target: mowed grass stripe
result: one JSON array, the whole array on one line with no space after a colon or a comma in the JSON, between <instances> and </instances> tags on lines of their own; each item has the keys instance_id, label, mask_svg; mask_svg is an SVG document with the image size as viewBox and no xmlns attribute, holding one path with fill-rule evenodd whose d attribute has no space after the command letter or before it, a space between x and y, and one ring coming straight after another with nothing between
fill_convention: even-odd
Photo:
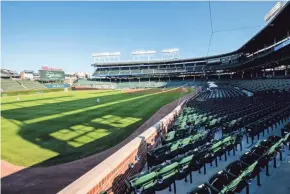
<instances>
[{"instance_id":1,"label":"mowed grass stripe","mask_svg":"<svg viewBox=\"0 0 290 194\"><path fill-rule=\"evenodd\" d=\"M90 97L98 97L112 95L116 94L120 94L123 92L114 90L103 92L105 91L101 90L97 92L77 91L78 95L76 97L76 93L75 91L65 92L38 94L30 95L26 95L20 96L20 100L18 101L16 100L17 96L7 97L3 97L1 98L3 107L2 110L9 110L18 109L21 107L36 107L40 105L53 104L51 103L62 102L67 102L74 101L83 95L87 98Z\"/></svg>"},{"instance_id":2,"label":"mowed grass stripe","mask_svg":"<svg viewBox=\"0 0 290 194\"><path fill-rule=\"evenodd\" d=\"M12 118L16 120L22 121L40 118L48 117L51 115L60 115L66 112L83 109L84 108L97 105L96 104L96 99L99 98L101 99L102 103L110 102L113 101L117 101L123 98L125 94L124 94L120 92L112 93L108 93L108 95L101 94L95 94L87 95L82 92L83 93L74 93L74 97L73 100L67 100L62 102L56 101L47 103L40 105L35 106L30 103L29 106L24 107L16 109L5 110L5 108L2 112L2 116L6 118ZM128 96L128 97L135 96L135 95L136 94ZM23 114L24 110L26 114L24 116ZM35 103L38 104L37 100ZM21 104L22 106L22 103L18 103Z\"/></svg>"},{"instance_id":3,"label":"mowed grass stripe","mask_svg":"<svg viewBox=\"0 0 290 194\"><path fill-rule=\"evenodd\" d=\"M163 91L157 92L157 91L151 94L147 94L139 96L126 99L104 103L101 98L101 102L103 103L94 106L90 106L85 108L72 111L62 112L64 113L52 115L39 118L35 119L32 119L24 121L25 124L31 124L37 122L44 121L50 119L57 118L61 116L63 116L75 114L80 113L91 110L94 110L98 108L103 108L107 106L113 105L130 101L135 100L136 100L163 93L169 92L176 89L172 89L172 90ZM141 94L143 93L138 93Z\"/></svg>"},{"instance_id":4,"label":"mowed grass stripe","mask_svg":"<svg viewBox=\"0 0 290 194\"><path fill-rule=\"evenodd\" d=\"M159 93L156 91L149 91L129 94L118 91L118 95L113 95L103 96L101 102L105 102L106 106L100 107L95 105L95 99L93 105L91 98L99 96L96 94L89 94L89 92L75 92L75 101L77 105L78 100L82 100L83 103L76 107L81 110L70 114L65 114L45 120L34 122L28 124L23 122L29 117L26 113L25 108L21 108L14 110L7 110L10 114L6 113L2 119L2 158L10 163L23 166L30 166L36 164L40 166L47 166L71 161L91 155L105 150L117 144L126 138L148 119L155 112L162 106L171 102L179 98L181 92L171 92ZM49 106L44 104L36 109L32 109L36 112L29 111L37 116L42 111L42 106ZM63 103L62 111L65 111L66 102L62 102L59 106L54 103L50 104L52 112L54 107L58 107ZM117 96L118 96L118 102L112 103L106 102ZM91 102L92 107L87 108L86 99ZM65 93L50 95L50 97L59 97ZM33 96L30 97L24 100L32 100ZM29 108L34 107L32 101ZM71 111L71 106L66 108ZM14 115L18 109L18 115ZM79 107L85 106L84 110ZM48 110L46 114L51 115ZM33 114L29 116L35 117Z\"/></svg>"}]
</instances>

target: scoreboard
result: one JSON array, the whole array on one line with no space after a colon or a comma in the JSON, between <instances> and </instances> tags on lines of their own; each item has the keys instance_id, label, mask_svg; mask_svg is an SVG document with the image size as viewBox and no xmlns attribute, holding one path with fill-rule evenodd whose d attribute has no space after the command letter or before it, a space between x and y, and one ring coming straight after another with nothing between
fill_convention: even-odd
<instances>
[{"instance_id":1,"label":"scoreboard","mask_svg":"<svg viewBox=\"0 0 290 194\"><path fill-rule=\"evenodd\" d=\"M40 80L43 81L61 81L65 80L65 75L64 71L57 71L43 70L39 70Z\"/></svg>"}]
</instances>

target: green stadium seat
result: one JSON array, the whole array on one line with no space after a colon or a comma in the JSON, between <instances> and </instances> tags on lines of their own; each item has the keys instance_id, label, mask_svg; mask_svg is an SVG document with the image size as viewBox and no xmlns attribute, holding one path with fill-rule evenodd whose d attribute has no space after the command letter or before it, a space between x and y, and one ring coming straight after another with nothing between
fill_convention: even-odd
<instances>
[{"instance_id":1,"label":"green stadium seat","mask_svg":"<svg viewBox=\"0 0 290 194\"><path fill-rule=\"evenodd\" d=\"M175 180L178 174L178 164L179 163L175 162L171 164L163 167L158 170L157 171L158 182L157 183L154 187L156 191L164 190L164 189L168 187L171 188L171 185L173 182L174 186L174 193L176 193L176 189Z\"/></svg>"},{"instance_id":2,"label":"green stadium seat","mask_svg":"<svg viewBox=\"0 0 290 194\"><path fill-rule=\"evenodd\" d=\"M157 173L155 172L149 172L142 174L142 173L137 175L137 176L132 177L132 178L127 185L131 185L128 187L132 189L128 192L130 193L143 194L149 194L153 193L154 189L154 187L157 183Z\"/></svg>"}]
</instances>

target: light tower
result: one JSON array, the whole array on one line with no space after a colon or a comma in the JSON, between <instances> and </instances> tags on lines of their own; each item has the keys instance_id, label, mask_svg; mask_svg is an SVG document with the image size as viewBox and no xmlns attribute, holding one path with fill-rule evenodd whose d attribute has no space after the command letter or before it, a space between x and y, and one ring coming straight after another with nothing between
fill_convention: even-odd
<instances>
[{"instance_id":1,"label":"light tower","mask_svg":"<svg viewBox=\"0 0 290 194\"><path fill-rule=\"evenodd\" d=\"M93 53L92 55L94 62L94 63L98 62L119 61L120 61L120 57L121 53L119 52L103 52L101 53Z\"/></svg>"},{"instance_id":2,"label":"light tower","mask_svg":"<svg viewBox=\"0 0 290 194\"><path fill-rule=\"evenodd\" d=\"M162 50L162 59L177 59L179 56L179 50L178 48L175 48L171 49L166 49Z\"/></svg>"},{"instance_id":3,"label":"light tower","mask_svg":"<svg viewBox=\"0 0 290 194\"><path fill-rule=\"evenodd\" d=\"M155 56L156 52L155 50L150 50L146 51L144 50L140 50L138 51L134 51L131 53L133 57L133 60L148 60L148 61L152 59Z\"/></svg>"}]
</instances>

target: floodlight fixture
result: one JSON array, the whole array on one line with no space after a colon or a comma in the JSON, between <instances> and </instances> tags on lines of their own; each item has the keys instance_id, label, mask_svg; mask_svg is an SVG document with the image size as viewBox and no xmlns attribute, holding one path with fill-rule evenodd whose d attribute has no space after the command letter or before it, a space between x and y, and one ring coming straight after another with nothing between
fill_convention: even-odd
<instances>
[{"instance_id":1,"label":"floodlight fixture","mask_svg":"<svg viewBox=\"0 0 290 194\"><path fill-rule=\"evenodd\" d=\"M133 57L133 60L141 60L145 58L146 60L146 57L148 61L152 59L151 58L157 53L155 50L136 50L138 51L134 51L131 53Z\"/></svg>"},{"instance_id":2,"label":"floodlight fixture","mask_svg":"<svg viewBox=\"0 0 290 194\"><path fill-rule=\"evenodd\" d=\"M162 52L162 59L175 59L179 57L179 48L173 48L171 49L163 49Z\"/></svg>"},{"instance_id":3,"label":"floodlight fixture","mask_svg":"<svg viewBox=\"0 0 290 194\"><path fill-rule=\"evenodd\" d=\"M121 52L102 52L98 53L92 53L92 58L93 56L94 63L99 62L114 61L119 61L120 59Z\"/></svg>"}]
</instances>

